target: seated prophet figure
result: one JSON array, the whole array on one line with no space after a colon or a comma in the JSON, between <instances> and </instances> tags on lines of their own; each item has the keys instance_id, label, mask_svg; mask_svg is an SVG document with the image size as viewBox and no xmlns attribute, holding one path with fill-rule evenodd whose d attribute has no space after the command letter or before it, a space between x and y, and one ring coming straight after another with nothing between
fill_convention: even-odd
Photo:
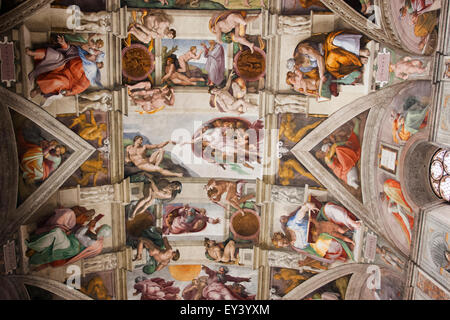
<instances>
[{"instance_id":1,"label":"seated prophet figure","mask_svg":"<svg viewBox=\"0 0 450 320\"><path fill-rule=\"evenodd\" d=\"M77 206L70 208L59 208L55 209L54 213L46 220L44 224L36 229L35 234L39 235L47 233L57 227L61 229L68 234L76 232L80 228L87 222L90 222L95 214L95 209L87 210L86 208Z\"/></svg>"},{"instance_id":2,"label":"seated prophet figure","mask_svg":"<svg viewBox=\"0 0 450 320\"><path fill-rule=\"evenodd\" d=\"M44 266L50 264L53 266L58 266L71 264L81 259L95 256L101 253L103 248L104 238L110 237L112 232L111 227L105 224L95 229L98 218L90 221L87 226L80 227L75 233L71 233L57 225L50 231L32 236L29 241L25 241L26 246L30 249L26 253L29 258L30 265L40 265ZM72 209L64 214L72 216L65 219L67 221L76 221L75 213Z\"/></svg>"},{"instance_id":3,"label":"seated prophet figure","mask_svg":"<svg viewBox=\"0 0 450 320\"><path fill-rule=\"evenodd\" d=\"M98 54L96 53L92 54L79 47L67 44L65 40L62 36L58 36L57 39L60 48L56 49L49 47L45 49L30 50L28 47L25 53L36 61L36 67L29 75L30 82L36 82L37 86L30 93L31 99L40 93L47 98L54 95L73 96L81 93L88 89L90 85L103 86L100 82L100 70L103 66L104 53Z\"/></svg>"},{"instance_id":4,"label":"seated prophet figure","mask_svg":"<svg viewBox=\"0 0 450 320\"><path fill-rule=\"evenodd\" d=\"M331 203L327 203L319 210L314 203L306 203L289 216L282 216L280 221L286 233L279 232L273 233L272 242L278 248L289 247L314 259L329 263L338 260L346 261L348 258L353 259L353 255L352 250L355 244L354 241L345 235L349 231L354 231L359 229L360 223L354 220L349 216L349 212L344 208ZM309 228L311 235L312 242L309 242L308 227L308 223L310 223ZM315 218L312 215L313 212L320 212Z\"/></svg>"},{"instance_id":5,"label":"seated prophet figure","mask_svg":"<svg viewBox=\"0 0 450 320\"><path fill-rule=\"evenodd\" d=\"M360 120L356 117L354 120L354 128L349 138L346 142L327 143L323 145L321 151L317 153L318 157L324 157L325 162L337 177L353 188L357 190L359 189L359 182L357 164L361 155L361 148L359 138L359 130Z\"/></svg>"},{"instance_id":6,"label":"seated prophet figure","mask_svg":"<svg viewBox=\"0 0 450 320\"><path fill-rule=\"evenodd\" d=\"M336 78L339 79L344 77L355 71L359 70L362 66L368 62L368 58L370 55L369 49L361 49L361 35L343 31L339 31L330 33L325 41L323 46L326 70Z\"/></svg>"}]
</instances>

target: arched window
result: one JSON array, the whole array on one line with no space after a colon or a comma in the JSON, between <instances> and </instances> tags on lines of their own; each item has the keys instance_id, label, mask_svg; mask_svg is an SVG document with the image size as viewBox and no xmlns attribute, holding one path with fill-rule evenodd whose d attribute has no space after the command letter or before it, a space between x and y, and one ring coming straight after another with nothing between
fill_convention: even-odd
<instances>
[{"instance_id":1,"label":"arched window","mask_svg":"<svg viewBox=\"0 0 450 320\"><path fill-rule=\"evenodd\" d=\"M450 150L440 149L435 154L432 159L430 167L430 180L434 193L440 198L450 202Z\"/></svg>"}]
</instances>

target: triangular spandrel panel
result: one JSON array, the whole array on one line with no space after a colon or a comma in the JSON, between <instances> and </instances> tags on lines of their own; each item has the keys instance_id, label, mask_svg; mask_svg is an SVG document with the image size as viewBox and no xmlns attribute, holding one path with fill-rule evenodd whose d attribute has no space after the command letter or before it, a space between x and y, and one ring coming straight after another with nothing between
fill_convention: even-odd
<instances>
[{"instance_id":1,"label":"triangular spandrel panel","mask_svg":"<svg viewBox=\"0 0 450 320\"><path fill-rule=\"evenodd\" d=\"M72 153L48 178L14 211L7 213L8 223L4 225L1 234L6 236L13 232L31 216L43 204L48 200L50 196L56 192L61 186L75 171L95 150L92 146L62 124L40 107L20 96L4 88L0 88L0 100L2 103L2 108L9 108L20 114L39 126L43 130L69 149Z\"/></svg>"},{"instance_id":2,"label":"triangular spandrel panel","mask_svg":"<svg viewBox=\"0 0 450 320\"><path fill-rule=\"evenodd\" d=\"M43 182L48 179L67 158L69 158L73 151L61 144L55 137L44 130L38 125L26 117L15 111L10 109L11 118L13 123L17 150L17 156L16 160L19 166L18 179L18 190L17 203L16 207L19 207L32 193L36 191Z\"/></svg>"}]
</instances>

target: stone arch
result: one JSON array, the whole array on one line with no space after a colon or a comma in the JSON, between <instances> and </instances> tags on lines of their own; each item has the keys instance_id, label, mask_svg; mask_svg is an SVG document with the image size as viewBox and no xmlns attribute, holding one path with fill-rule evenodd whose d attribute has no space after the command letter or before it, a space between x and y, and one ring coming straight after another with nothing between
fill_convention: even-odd
<instances>
[{"instance_id":1,"label":"stone arch","mask_svg":"<svg viewBox=\"0 0 450 320\"><path fill-rule=\"evenodd\" d=\"M36 276L26 275L18 275L8 277L13 281L22 285L29 285L37 287L43 289L52 293L66 300L91 300L93 299L77 290L69 287L66 285L57 281L50 279Z\"/></svg>"},{"instance_id":2,"label":"stone arch","mask_svg":"<svg viewBox=\"0 0 450 320\"><path fill-rule=\"evenodd\" d=\"M281 299L284 300L301 300L314 291L331 282L342 277L350 274L354 274L361 273L365 272L367 265L363 264L350 263L348 264L344 264L323 272L319 274L304 282L290 292Z\"/></svg>"}]
</instances>

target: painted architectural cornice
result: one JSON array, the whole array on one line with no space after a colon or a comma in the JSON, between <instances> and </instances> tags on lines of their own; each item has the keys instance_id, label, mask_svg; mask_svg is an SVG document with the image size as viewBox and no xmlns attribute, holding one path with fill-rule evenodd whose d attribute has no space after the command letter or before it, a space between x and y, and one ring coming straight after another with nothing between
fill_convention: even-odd
<instances>
[{"instance_id":1,"label":"painted architectural cornice","mask_svg":"<svg viewBox=\"0 0 450 320\"><path fill-rule=\"evenodd\" d=\"M0 16L0 34L7 31L24 22L24 20L31 16L39 12L39 10L51 4L55 0L28 0L19 5L15 8L8 12Z\"/></svg>"}]
</instances>

